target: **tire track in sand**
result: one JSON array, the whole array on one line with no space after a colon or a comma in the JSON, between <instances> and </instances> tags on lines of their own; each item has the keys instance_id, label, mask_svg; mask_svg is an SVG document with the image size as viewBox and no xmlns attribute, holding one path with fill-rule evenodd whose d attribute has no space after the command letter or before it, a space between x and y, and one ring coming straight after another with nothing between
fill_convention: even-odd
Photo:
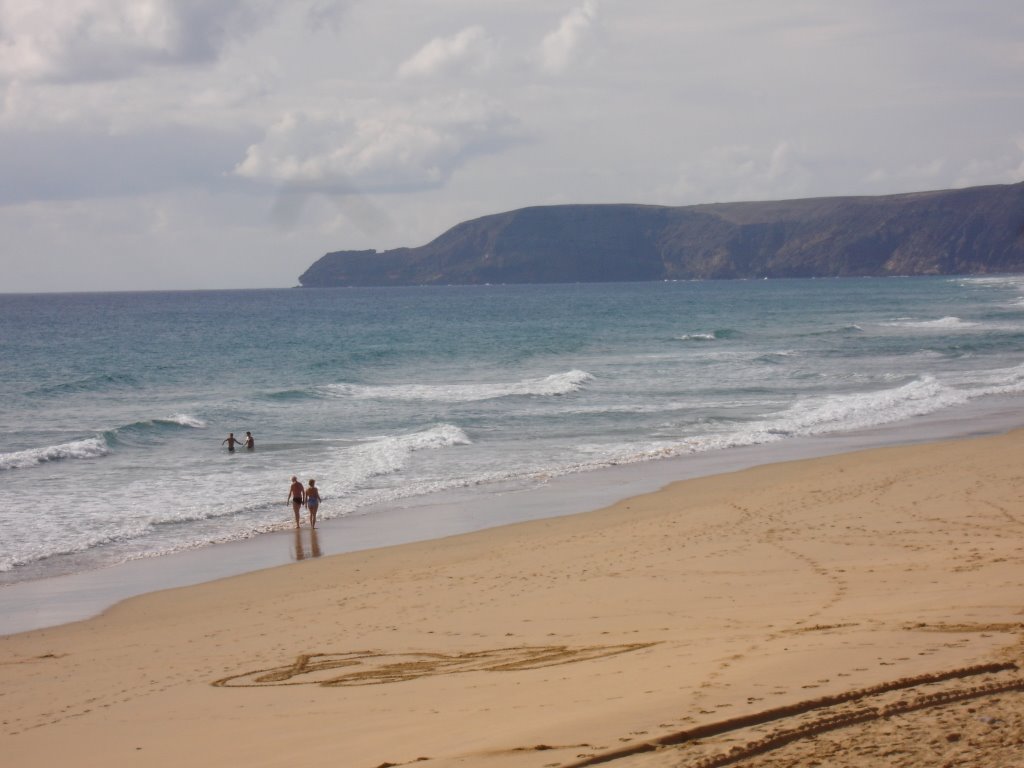
<instances>
[{"instance_id":1,"label":"tire track in sand","mask_svg":"<svg viewBox=\"0 0 1024 768\"><path fill-rule=\"evenodd\" d=\"M682 761L674 764L691 768L721 768L774 750L798 740L811 738L827 732L953 703L1007 692L1024 691L1024 677L1020 676L1017 664L1007 662L979 665L894 680L873 686L808 700L694 727L626 747L585 756L575 762L553 764L565 768L580 768L613 763L646 753L665 750L681 751L701 740L767 725L776 726L770 732L723 752L693 756L679 755ZM984 676L982 683L970 684L970 679Z\"/></svg>"}]
</instances>

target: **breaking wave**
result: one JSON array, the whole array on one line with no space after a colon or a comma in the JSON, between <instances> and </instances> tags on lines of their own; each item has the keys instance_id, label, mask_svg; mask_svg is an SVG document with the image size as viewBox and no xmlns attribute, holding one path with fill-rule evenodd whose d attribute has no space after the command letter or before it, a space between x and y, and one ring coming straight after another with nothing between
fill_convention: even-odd
<instances>
[{"instance_id":1,"label":"breaking wave","mask_svg":"<svg viewBox=\"0 0 1024 768\"><path fill-rule=\"evenodd\" d=\"M562 373L510 383L501 383L390 385L329 384L317 389L327 396L360 399L460 402L470 402L508 397L568 395L581 389L594 378L589 374L578 369Z\"/></svg>"}]
</instances>

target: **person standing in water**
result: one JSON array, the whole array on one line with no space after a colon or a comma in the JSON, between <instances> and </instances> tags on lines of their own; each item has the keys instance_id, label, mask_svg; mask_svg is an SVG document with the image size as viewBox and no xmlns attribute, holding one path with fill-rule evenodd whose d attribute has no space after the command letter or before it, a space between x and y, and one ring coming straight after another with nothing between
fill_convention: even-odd
<instances>
[{"instance_id":1,"label":"person standing in water","mask_svg":"<svg viewBox=\"0 0 1024 768\"><path fill-rule=\"evenodd\" d=\"M255 444L254 438L251 432L247 431L243 442L246 449L250 451L254 450Z\"/></svg>"},{"instance_id":2,"label":"person standing in water","mask_svg":"<svg viewBox=\"0 0 1024 768\"><path fill-rule=\"evenodd\" d=\"M296 476L292 476L288 499L292 505L295 519L296 528L300 527L300 510L305 500L305 495L302 483L298 481Z\"/></svg>"},{"instance_id":3,"label":"person standing in water","mask_svg":"<svg viewBox=\"0 0 1024 768\"><path fill-rule=\"evenodd\" d=\"M233 433L232 431L224 441L222 441L222 445L227 444L229 452L234 452L236 444L242 442L235 438Z\"/></svg>"},{"instance_id":4,"label":"person standing in water","mask_svg":"<svg viewBox=\"0 0 1024 768\"><path fill-rule=\"evenodd\" d=\"M315 480L311 478L305 491L305 501L309 514L310 524L311 528L315 528L317 513L320 501L319 492L315 485Z\"/></svg>"}]
</instances>

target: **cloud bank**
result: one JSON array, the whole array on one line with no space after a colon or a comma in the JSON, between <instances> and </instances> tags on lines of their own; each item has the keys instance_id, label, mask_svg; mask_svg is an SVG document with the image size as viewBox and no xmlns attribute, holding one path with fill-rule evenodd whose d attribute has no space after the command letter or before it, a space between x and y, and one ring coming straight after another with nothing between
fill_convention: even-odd
<instances>
[{"instance_id":1,"label":"cloud bank","mask_svg":"<svg viewBox=\"0 0 1024 768\"><path fill-rule=\"evenodd\" d=\"M272 4L250 0L63 0L51 4L23 0L3 0L0 4L0 78L11 80L38 80L68 82L81 82L131 77L150 67L196 65L216 60L230 42L251 32L270 17Z\"/></svg>"},{"instance_id":2,"label":"cloud bank","mask_svg":"<svg viewBox=\"0 0 1024 768\"><path fill-rule=\"evenodd\" d=\"M234 168L238 177L336 192L405 192L440 187L455 171L475 156L497 152L523 139L516 120L501 105L475 94L465 93L453 97L399 106L366 105L352 112L290 112L268 129L263 140L248 147L244 160Z\"/></svg>"}]
</instances>

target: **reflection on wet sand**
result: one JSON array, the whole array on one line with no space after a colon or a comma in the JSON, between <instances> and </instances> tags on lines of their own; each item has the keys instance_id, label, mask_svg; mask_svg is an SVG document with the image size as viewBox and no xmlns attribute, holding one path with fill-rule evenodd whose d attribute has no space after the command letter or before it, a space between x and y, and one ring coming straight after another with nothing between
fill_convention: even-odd
<instances>
[{"instance_id":1,"label":"reflection on wet sand","mask_svg":"<svg viewBox=\"0 0 1024 768\"><path fill-rule=\"evenodd\" d=\"M296 528L294 534L294 556L296 560L303 560L309 558L317 558L321 556L321 552L318 537L318 533L315 528L303 529Z\"/></svg>"}]
</instances>

